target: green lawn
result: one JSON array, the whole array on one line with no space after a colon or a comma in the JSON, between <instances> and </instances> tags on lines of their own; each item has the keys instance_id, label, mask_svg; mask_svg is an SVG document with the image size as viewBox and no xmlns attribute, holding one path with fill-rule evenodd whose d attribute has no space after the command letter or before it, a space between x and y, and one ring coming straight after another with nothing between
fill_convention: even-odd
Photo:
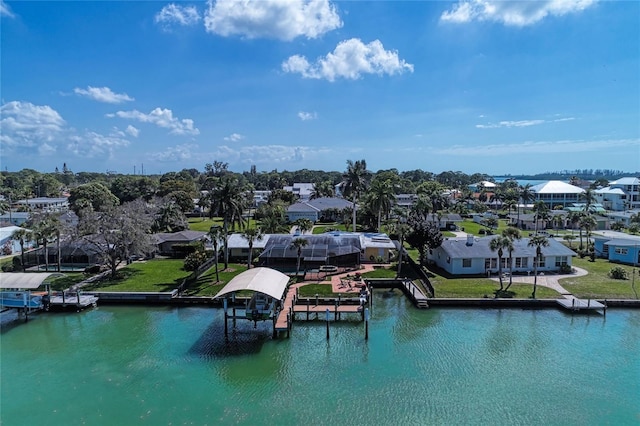
<instances>
[{"instance_id":1,"label":"green lawn","mask_svg":"<svg viewBox=\"0 0 640 426\"><path fill-rule=\"evenodd\" d=\"M464 228L464 232L472 234L477 236L481 236L480 231L481 229L486 231L488 228L470 219L466 219L458 225L460 229ZM499 219L498 222L499 224L497 229L492 230L494 234L500 234L503 230L507 228L507 221L503 219Z\"/></svg>"},{"instance_id":2,"label":"green lawn","mask_svg":"<svg viewBox=\"0 0 640 426\"><path fill-rule=\"evenodd\" d=\"M234 263L228 265L228 270L223 270L225 264L219 264L219 274L220 282L216 282L215 265L203 274L194 282L190 282L184 295L189 296L203 296L210 297L214 296L232 279L239 274L247 270L246 264L232 264ZM237 295L243 296L242 291Z\"/></svg>"},{"instance_id":3,"label":"green lawn","mask_svg":"<svg viewBox=\"0 0 640 426\"><path fill-rule=\"evenodd\" d=\"M469 278L447 279L437 276L430 279L436 294L436 298L479 298L488 297L493 298L499 286L498 282L482 278ZM533 288L532 284L513 283L509 290L512 298L530 298ZM542 286L537 286L536 295L537 299L554 299L562 297L556 291ZM505 287L509 282L505 282Z\"/></svg>"},{"instance_id":4,"label":"green lawn","mask_svg":"<svg viewBox=\"0 0 640 426\"><path fill-rule=\"evenodd\" d=\"M351 293L333 293L332 284L307 284L299 287L298 294L299 297L315 297L316 293L320 297L333 297L337 298L338 296L345 297L358 297L358 291Z\"/></svg>"},{"instance_id":5,"label":"green lawn","mask_svg":"<svg viewBox=\"0 0 640 426\"><path fill-rule=\"evenodd\" d=\"M190 275L190 272L183 270L183 260L179 259L155 259L144 262L136 262L118 271L118 278L103 280L85 287L83 289L89 291L93 290L108 291L168 292L176 288L184 279Z\"/></svg>"},{"instance_id":6,"label":"green lawn","mask_svg":"<svg viewBox=\"0 0 640 426\"><path fill-rule=\"evenodd\" d=\"M334 223L336 224L316 225L314 227L312 233L315 234L320 234L324 233L328 229L330 229L342 231L347 231L347 230L344 224L340 224Z\"/></svg>"},{"instance_id":7,"label":"green lawn","mask_svg":"<svg viewBox=\"0 0 640 426\"><path fill-rule=\"evenodd\" d=\"M69 287L82 281L90 276L85 274L81 272L64 272L65 276L56 278L52 277L50 282L52 291L58 291L69 288Z\"/></svg>"},{"instance_id":8,"label":"green lawn","mask_svg":"<svg viewBox=\"0 0 640 426\"><path fill-rule=\"evenodd\" d=\"M586 258L582 259L575 257L572 262L573 266L579 267L588 271L586 276L561 279L558 283L578 298L587 298L610 299L618 298L627 299L635 299L639 297L633 290L632 285L633 279L621 280L614 280L608 276L609 270L615 266L620 266L627 270L628 276L632 278L632 267L630 266L611 263L604 259L597 259L593 263ZM640 295L640 280L636 271L636 290Z\"/></svg>"},{"instance_id":9,"label":"green lawn","mask_svg":"<svg viewBox=\"0 0 640 426\"><path fill-rule=\"evenodd\" d=\"M209 219L205 217L204 220L199 217L192 217L188 219L189 229L193 231L198 231L209 232L210 228L215 225L222 226L222 219L220 218Z\"/></svg>"}]
</instances>

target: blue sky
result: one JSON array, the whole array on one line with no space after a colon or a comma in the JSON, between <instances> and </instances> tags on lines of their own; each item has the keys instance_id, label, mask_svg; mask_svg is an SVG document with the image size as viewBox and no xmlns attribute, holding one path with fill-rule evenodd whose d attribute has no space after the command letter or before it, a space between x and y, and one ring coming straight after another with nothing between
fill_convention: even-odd
<instances>
[{"instance_id":1,"label":"blue sky","mask_svg":"<svg viewBox=\"0 0 640 426\"><path fill-rule=\"evenodd\" d=\"M285 1L133 2L53 2L1 1L1 168L13 171L28 167L48 173L66 162L71 170L130 173L144 165L145 173L159 173L193 167L201 170L215 160L227 162L232 171L246 171L254 164L258 171L312 169L344 171L347 160L365 159L370 169L482 172L492 174L521 174L590 168L640 171L640 2L630 1L473 1L342 2L289 0Z\"/></svg>"}]
</instances>

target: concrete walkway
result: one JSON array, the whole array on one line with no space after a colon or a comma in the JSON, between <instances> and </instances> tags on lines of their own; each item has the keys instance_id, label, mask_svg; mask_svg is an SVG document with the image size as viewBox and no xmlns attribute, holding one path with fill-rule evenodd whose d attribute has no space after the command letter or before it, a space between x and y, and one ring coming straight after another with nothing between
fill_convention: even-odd
<instances>
[{"instance_id":1,"label":"concrete walkway","mask_svg":"<svg viewBox=\"0 0 640 426\"><path fill-rule=\"evenodd\" d=\"M565 278L585 276L588 272L586 270L574 266L573 268L576 272L572 274L556 274L550 275L539 272L537 280L537 285L553 289L559 293L565 298L570 299L575 298L571 293L559 284L559 280ZM534 284L534 276L525 276L513 275L513 283L517 283ZM508 277L503 278L503 283L508 284ZM492 280L499 282L499 278L492 278Z\"/></svg>"}]
</instances>

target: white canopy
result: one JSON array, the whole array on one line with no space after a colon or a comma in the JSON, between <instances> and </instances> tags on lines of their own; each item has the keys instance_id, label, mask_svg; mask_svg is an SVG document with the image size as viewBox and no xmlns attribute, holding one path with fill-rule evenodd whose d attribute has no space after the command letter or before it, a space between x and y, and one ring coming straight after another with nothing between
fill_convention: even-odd
<instances>
[{"instance_id":1,"label":"white canopy","mask_svg":"<svg viewBox=\"0 0 640 426\"><path fill-rule=\"evenodd\" d=\"M215 298L218 298L227 294L242 290L248 290L266 294L276 299L281 299L283 295L289 280L288 276L280 272L270 268L258 267L246 271L236 276L226 285L219 291Z\"/></svg>"},{"instance_id":2,"label":"white canopy","mask_svg":"<svg viewBox=\"0 0 640 426\"><path fill-rule=\"evenodd\" d=\"M63 276L65 274L54 272L56 273L0 273L0 289L36 289L48 278L53 275Z\"/></svg>"}]
</instances>

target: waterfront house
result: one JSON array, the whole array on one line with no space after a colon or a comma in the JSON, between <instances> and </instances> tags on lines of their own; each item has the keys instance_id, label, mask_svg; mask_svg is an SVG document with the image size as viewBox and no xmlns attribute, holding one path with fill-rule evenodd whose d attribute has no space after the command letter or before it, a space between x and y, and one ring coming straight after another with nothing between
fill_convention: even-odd
<instances>
[{"instance_id":1,"label":"waterfront house","mask_svg":"<svg viewBox=\"0 0 640 426\"><path fill-rule=\"evenodd\" d=\"M594 249L596 256L607 259L612 262L616 262L628 264L640 264L640 236L620 234L616 234L616 236L603 236L593 235L594 245Z\"/></svg>"},{"instance_id":2,"label":"waterfront house","mask_svg":"<svg viewBox=\"0 0 640 426\"><path fill-rule=\"evenodd\" d=\"M234 260L245 261L248 259L249 251L249 242L243 234L239 233L235 233L228 236L227 245L229 252L229 258ZM268 241L272 234L264 234L260 240L254 240L252 248L252 258L264 249Z\"/></svg>"},{"instance_id":3,"label":"waterfront house","mask_svg":"<svg viewBox=\"0 0 640 426\"><path fill-rule=\"evenodd\" d=\"M496 251L492 251L489 247L490 241L496 236L478 237L469 234L466 238L451 238L445 239L440 247L430 250L427 259L451 275L461 276L466 275L485 275L489 273L494 274L498 271L498 256ZM509 260L508 251L505 250L502 259L502 268L504 273L510 272L525 274L533 271L537 248L528 246L529 238L524 238L514 241L514 251L512 257L513 265L508 264ZM538 262L538 272L557 271L566 265L570 267L572 263L572 257L577 254L551 237L548 247L542 247L542 257Z\"/></svg>"}]
</instances>

